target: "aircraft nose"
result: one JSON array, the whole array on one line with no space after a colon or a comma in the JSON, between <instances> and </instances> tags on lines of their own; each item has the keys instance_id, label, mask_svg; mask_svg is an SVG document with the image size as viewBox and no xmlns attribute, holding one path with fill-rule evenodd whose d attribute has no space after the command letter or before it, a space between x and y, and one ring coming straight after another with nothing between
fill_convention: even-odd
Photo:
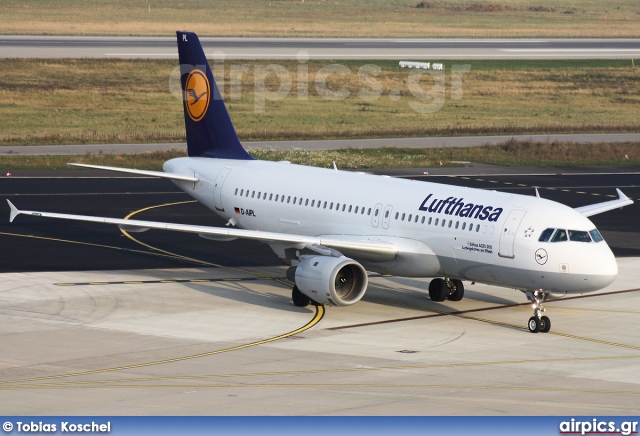
<instances>
[{"instance_id":1,"label":"aircraft nose","mask_svg":"<svg viewBox=\"0 0 640 436\"><path fill-rule=\"evenodd\" d=\"M590 281L594 289L601 289L606 287L614 281L618 273L618 268L616 259L609 247L605 245L598 255L593 257L590 268L592 277Z\"/></svg>"}]
</instances>

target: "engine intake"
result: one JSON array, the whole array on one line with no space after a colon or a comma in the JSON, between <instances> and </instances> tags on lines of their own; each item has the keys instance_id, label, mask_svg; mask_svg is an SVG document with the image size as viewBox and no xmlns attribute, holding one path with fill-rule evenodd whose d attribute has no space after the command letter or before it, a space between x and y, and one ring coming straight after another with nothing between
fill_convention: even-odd
<instances>
[{"instance_id":1,"label":"engine intake","mask_svg":"<svg viewBox=\"0 0 640 436\"><path fill-rule=\"evenodd\" d=\"M288 278L293 278L299 290L314 301L320 304L326 304L338 306L349 306L359 301L365 294L368 284L368 278L364 267L352 259L345 257L319 256L305 257L295 268L291 268L287 273Z\"/></svg>"}]
</instances>

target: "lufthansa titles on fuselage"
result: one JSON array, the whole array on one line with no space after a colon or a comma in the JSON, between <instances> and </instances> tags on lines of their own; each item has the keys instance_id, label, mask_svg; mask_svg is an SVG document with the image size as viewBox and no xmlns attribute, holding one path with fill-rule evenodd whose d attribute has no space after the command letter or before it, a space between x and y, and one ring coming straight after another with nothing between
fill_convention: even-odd
<instances>
[{"instance_id":1,"label":"lufthansa titles on fuselage","mask_svg":"<svg viewBox=\"0 0 640 436\"><path fill-rule=\"evenodd\" d=\"M441 213L452 216L465 217L482 220L486 220L496 222L503 211L503 208L471 203L465 203L463 198L449 197L443 200L432 198L434 194L429 194L420 205L419 210L431 213Z\"/></svg>"}]
</instances>

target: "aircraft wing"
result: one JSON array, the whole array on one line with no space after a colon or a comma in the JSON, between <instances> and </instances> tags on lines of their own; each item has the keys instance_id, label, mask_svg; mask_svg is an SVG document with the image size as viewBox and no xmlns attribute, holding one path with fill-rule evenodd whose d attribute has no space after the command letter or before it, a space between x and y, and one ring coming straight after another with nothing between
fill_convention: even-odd
<instances>
[{"instance_id":1,"label":"aircraft wing","mask_svg":"<svg viewBox=\"0 0 640 436\"><path fill-rule=\"evenodd\" d=\"M195 177L186 176L158 171L143 170L133 169L114 167L94 165L86 164L72 163L68 163L68 165L87 168L104 170L109 171L126 173L140 175L157 177L162 178L192 182L197 182L200 180Z\"/></svg>"},{"instance_id":2,"label":"aircraft wing","mask_svg":"<svg viewBox=\"0 0 640 436\"><path fill-rule=\"evenodd\" d=\"M102 217L20 210L8 200L7 201L11 209L10 218L10 223L20 214L35 216L118 225L124 231L142 232L151 229L155 229L195 233L206 238L234 239L239 238L257 240L263 242L277 242L295 245L299 244L301 248L310 245L316 245L357 253L364 258L375 261L389 261L394 259L400 250L391 243L361 239L337 239L270 232L264 232L256 230L250 230L170 223Z\"/></svg>"},{"instance_id":3,"label":"aircraft wing","mask_svg":"<svg viewBox=\"0 0 640 436\"><path fill-rule=\"evenodd\" d=\"M618 189L616 189L618 195L618 199L581 207L575 208L576 211L587 217L606 212L615 209L630 205L634 203L631 199L624 194Z\"/></svg>"}]
</instances>

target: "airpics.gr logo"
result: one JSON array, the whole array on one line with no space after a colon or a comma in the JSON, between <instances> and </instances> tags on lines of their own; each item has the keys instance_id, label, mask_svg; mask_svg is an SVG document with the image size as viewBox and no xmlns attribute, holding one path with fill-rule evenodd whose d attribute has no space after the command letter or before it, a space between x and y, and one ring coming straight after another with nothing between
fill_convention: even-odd
<instances>
[{"instance_id":1,"label":"airpics.gr logo","mask_svg":"<svg viewBox=\"0 0 640 436\"><path fill-rule=\"evenodd\" d=\"M185 95L185 102L188 114L194 122L199 122L207 112L210 100L210 83L204 71L198 69L194 69L190 73L186 80Z\"/></svg>"}]
</instances>

